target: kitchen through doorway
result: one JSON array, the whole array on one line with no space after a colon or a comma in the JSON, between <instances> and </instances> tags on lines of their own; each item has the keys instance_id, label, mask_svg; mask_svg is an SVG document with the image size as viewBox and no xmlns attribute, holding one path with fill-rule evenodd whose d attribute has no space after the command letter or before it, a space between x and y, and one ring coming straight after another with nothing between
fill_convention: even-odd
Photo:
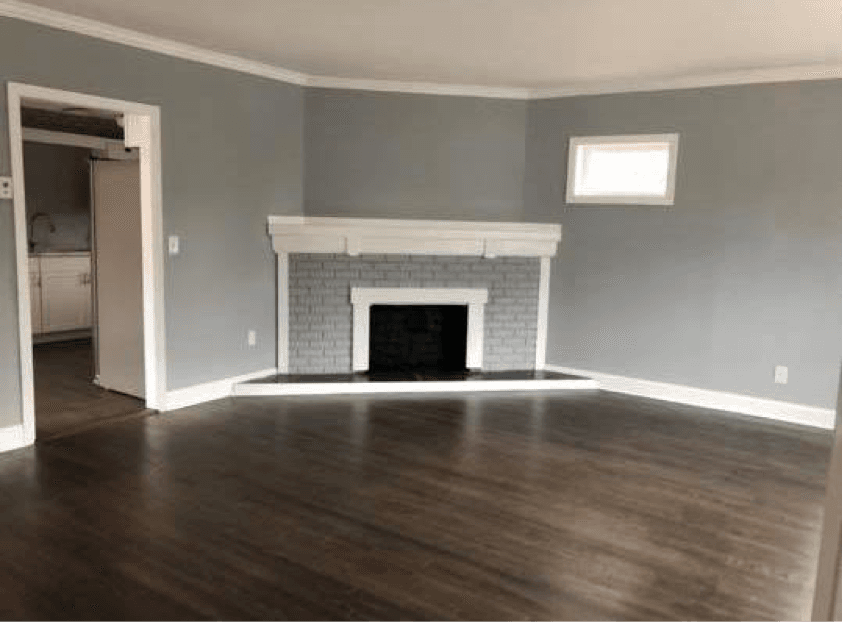
<instances>
[{"instance_id":1,"label":"kitchen through doorway","mask_svg":"<svg viewBox=\"0 0 843 622\"><path fill-rule=\"evenodd\" d=\"M164 275L162 213L160 107L151 105L19 83L9 82L7 86L18 306L19 348L16 355L20 371L20 424L6 429L1 443L4 451L33 444L38 439L51 438L122 416L166 408L166 360L163 288ZM26 156L27 143L87 148L88 184L88 226L84 225L84 208L74 210L65 205L54 214L27 203L27 178L36 170ZM123 138L100 133L103 126L120 126ZM36 400L36 367L45 381L39 382ZM64 415L49 417L48 406ZM72 189L59 202L72 200ZM72 366L76 373L57 373ZM42 412L36 425L36 404ZM55 172L51 180L56 185L60 176ZM96 124L97 130L83 129Z\"/></svg>"},{"instance_id":2,"label":"kitchen through doorway","mask_svg":"<svg viewBox=\"0 0 843 622\"><path fill-rule=\"evenodd\" d=\"M79 107L21 106L33 359L36 438L41 440L71 433L110 420L145 412L144 391L142 265L139 149L125 147L122 114Z\"/></svg>"}]
</instances>

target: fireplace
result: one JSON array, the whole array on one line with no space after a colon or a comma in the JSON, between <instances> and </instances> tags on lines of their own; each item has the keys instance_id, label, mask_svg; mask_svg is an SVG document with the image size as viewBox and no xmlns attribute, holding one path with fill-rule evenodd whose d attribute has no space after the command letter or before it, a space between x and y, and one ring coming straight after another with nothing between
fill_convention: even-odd
<instances>
[{"instance_id":1,"label":"fireplace","mask_svg":"<svg viewBox=\"0 0 843 622\"><path fill-rule=\"evenodd\" d=\"M482 368L484 323L484 307L488 299L488 291L483 288L369 288L355 287L350 291L353 310L352 346L353 352L353 371L361 372L406 371L457 371ZM377 352L372 360L373 344ZM448 343L439 343L446 338Z\"/></svg>"},{"instance_id":2,"label":"fireplace","mask_svg":"<svg viewBox=\"0 0 843 622\"><path fill-rule=\"evenodd\" d=\"M559 224L500 223L270 216L269 231L277 257L278 325L277 370L283 374L358 374L382 367L430 367L436 350L436 366L487 372L541 369L544 365L547 331L550 262L562 237ZM409 357L397 363L394 353L370 360L370 346L385 347L371 331L373 306L458 307L465 317L459 352L443 352L434 335L396 336ZM432 310L408 309L414 325L440 321L431 317ZM450 347L454 340L449 333L444 342ZM422 349L412 355L410 342ZM440 308L435 314L451 313ZM384 331L398 331L395 326Z\"/></svg>"},{"instance_id":3,"label":"fireplace","mask_svg":"<svg viewBox=\"0 0 843 622\"><path fill-rule=\"evenodd\" d=\"M555 255L563 232L558 224L504 223L283 216L269 216L268 229L277 258L277 373L235 386L234 395L307 395L421 392L587 389L597 388L595 381L544 370L547 335L551 258Z\"/></svg>"},{"instance_id":4,"label":"fireplace","mask_svg":"<svg viewBox=\"0 0 843 622\"><path fill-rule=\"evenodd\" d=\"M370 312L369 373L373 375L394 373L427 374L442 372L460 372L466 370L466 352L468 317L468 307L464 305L371 305Z\"/></svg>"}]
</instances>

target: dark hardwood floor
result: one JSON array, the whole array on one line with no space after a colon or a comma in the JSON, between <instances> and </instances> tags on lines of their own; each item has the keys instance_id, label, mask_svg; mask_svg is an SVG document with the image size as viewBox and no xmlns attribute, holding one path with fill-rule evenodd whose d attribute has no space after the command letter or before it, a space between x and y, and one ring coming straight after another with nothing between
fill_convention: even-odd
<instances>
[{"instance_id":1,"label":"dark hardwood floor","mask_svg":"<svg viewBox=\"0 0 843 622\"><path fill-rule=\"evenodd\" d=\"M235 398L154 416L122 420L0 456L0 616L6 618L549 619L800 619L810 610L831 433L591 390L581 393L448 395L444 397L288 398Z\"/></svg>"},{"instance_id":2,"label":"dark hardwood floor","mask_svg":"<svg viewBox=\"0 0 843 622\"><path fill-rule=\"evenodd\" d=\"M100 423L104 420L140 414L145 410L143 401L132 397L103 389L92 383L93 373L93 352L90 338L70 341L37 344L33 348L33 357L35 388L36 438L41 440L56 436L75 432Z\"/></svg>"}]
</instances>

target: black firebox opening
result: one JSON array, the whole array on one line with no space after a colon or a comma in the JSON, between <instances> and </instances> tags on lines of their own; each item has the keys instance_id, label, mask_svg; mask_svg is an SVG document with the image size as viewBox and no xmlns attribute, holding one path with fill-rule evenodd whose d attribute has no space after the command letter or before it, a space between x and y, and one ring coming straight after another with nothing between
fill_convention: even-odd
<instances>
[{"instance_id":1,"label":"black firebox opening","mask_svg":"<svg viewBox=\"0 0 843 622\"><path fill-rule=\"evenodd\" d=\"M369 373L399 372L420 373L465 371L467 334L468 310L466 305L371 305L370 312Z\"/></svg>"}]
</instances>

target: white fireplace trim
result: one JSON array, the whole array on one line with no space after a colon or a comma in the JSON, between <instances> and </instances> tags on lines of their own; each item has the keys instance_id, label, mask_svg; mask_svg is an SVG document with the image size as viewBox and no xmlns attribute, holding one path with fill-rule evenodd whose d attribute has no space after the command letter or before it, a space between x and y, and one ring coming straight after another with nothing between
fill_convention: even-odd
<instances>
[{"instance_id":1,"label":"white fireplace trim","mask_svg":"<svg viewBox=\"0 0 843 622\"><path fill-rule=\"evenodd\" d=\"M546 361L546 356L548 329L550 274L550 257L541 257L540 278L537 323L537 333L535 355L535 369L540 370L544 369Z\"/></svg>"},{"instance_id":2,"label":"white fireplace trim","mask_svg":"<svg viewBox=\"0 0 843 622\"><path fill-rule=\"evenodd\" d=\"M455 304L468 306L468 318L466 352L466 366L470 369L481 369L483 356L484 306L488 299L488 290L484 288L373 288L351 287L351 300L353 307L352 369L356 372L369 370L369 340L370 308L372 304L393 304L397 305L426 304Z\"/></svg>"},{"instance_id":3,"label":"white fireplace trim","mask_svg":"<svg viewBox=\"0 0 843 622\"><path fill-rule=\"evenodd\" d=\"M277 344L276 363L279 375L289 373L289 297L289 254L285 252L277 252L277 306L278 310L277 325Z\"/></svg>"}]
</instances>

